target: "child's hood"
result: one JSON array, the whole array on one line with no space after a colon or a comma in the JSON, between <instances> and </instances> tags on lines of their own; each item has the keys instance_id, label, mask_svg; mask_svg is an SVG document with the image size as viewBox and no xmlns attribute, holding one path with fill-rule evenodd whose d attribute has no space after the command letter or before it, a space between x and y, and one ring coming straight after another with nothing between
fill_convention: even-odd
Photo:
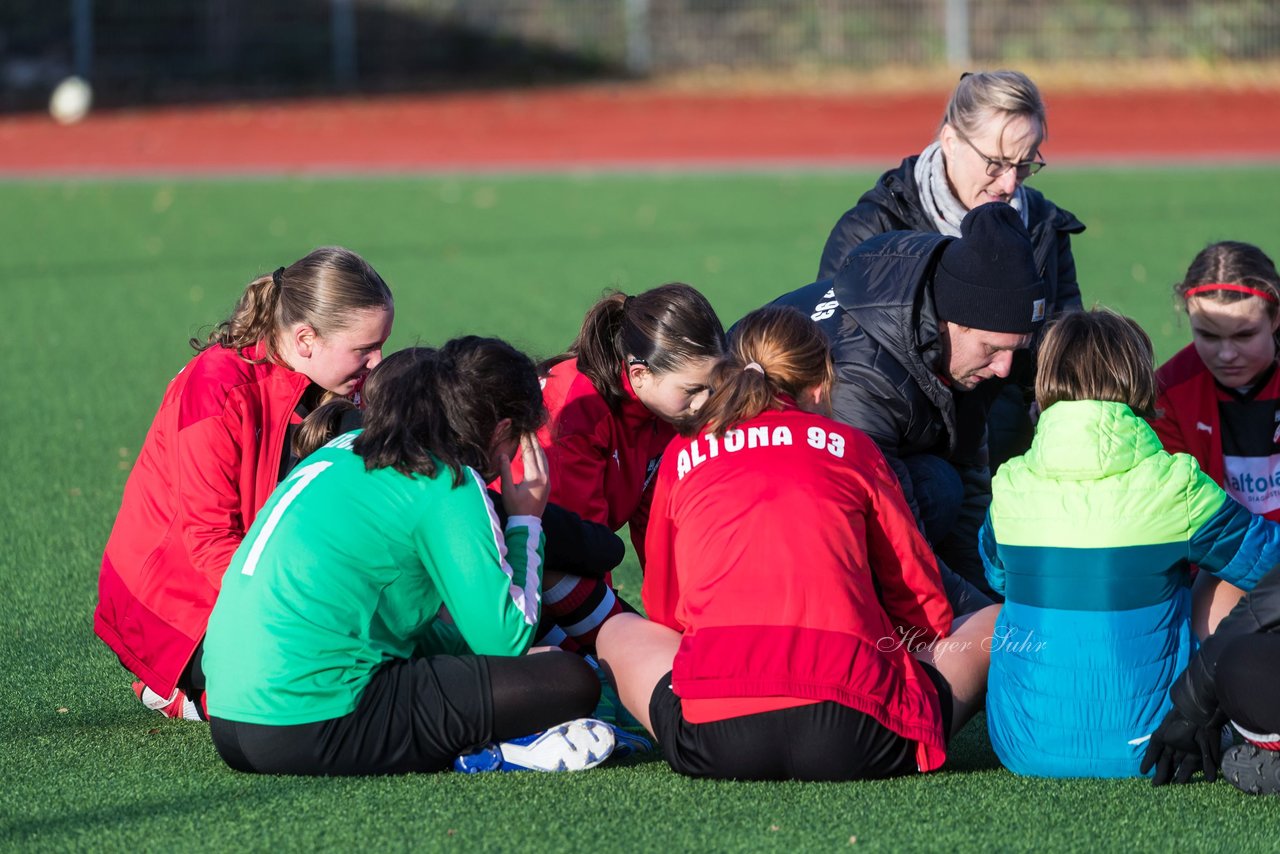
<instances>
[{"instance_id":1,"label":"child's hood","mask_svg":"<svg viewBox=\"0 0 1280 854\"><path fill-rule=\"evenodd\" d=\"M1039 476L1065 480L1091 480L1122 473L1131 470L1144 460L1162 451L1162 445L1152 428L1125 404L1095 401L1062 401L1052 405L1041 414L1031 448L1024 457L1025 464Z\"/></svg>"}]
</instances>

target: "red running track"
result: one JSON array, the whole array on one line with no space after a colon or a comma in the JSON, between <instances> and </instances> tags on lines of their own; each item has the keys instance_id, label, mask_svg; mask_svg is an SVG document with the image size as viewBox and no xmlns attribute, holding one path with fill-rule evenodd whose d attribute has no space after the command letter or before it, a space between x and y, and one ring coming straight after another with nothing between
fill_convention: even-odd
<instances>
[{"instance_id":1,"label":"red running track","mask_svg":"<svg viewBox=\"0 0 1280 854\"><path fill-rule=\"evenodd\" d=\"M662 168L684 169L862 165L886 166L919 149L933 136L947 93L896 95L719 95L671 93L642 88L586 87L527 91L143 109L96 113L78 125L63 128L42 114L0 118L0 175L17 176L458 171ZM1051 135L1042 152L1051 163L1119 162L1280 161L1280 90L1047 93Z\"/></svg>"}]
</instances>

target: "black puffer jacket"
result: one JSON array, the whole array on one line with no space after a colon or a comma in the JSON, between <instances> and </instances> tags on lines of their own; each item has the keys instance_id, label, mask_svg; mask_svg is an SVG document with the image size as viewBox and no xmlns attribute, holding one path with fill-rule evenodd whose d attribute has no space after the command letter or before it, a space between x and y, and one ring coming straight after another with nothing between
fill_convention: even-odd
<instances>
[{"instance_id":1,"label":"black puffer jacket","mask_svg":"<svg viewBox=\"0 0 1280 854\"><path fill-rule=\"evenodd\" d=\"M831 278L836 274L854 249L872 237L895 230L911 230L936 234L936 226L922 206L914 172L919 155L913 155L883 175L835 225L825 245L818 275L819 279ZM1082 302L1070 238L1086 228L1073 214L1056 206L1035 189L1024 185L1026 195L1027 219L1037 267L1045 282L1048 314L1052 316L1062 311L1080 309ZM1035 363L1034 352L1038 345L1038 335L1031 349L1015 353L998 436L992 437L995 466L1008 457L1026 451L1033 431L1027 410L1034 397Z\"/></svg>"},{"instance_id":2,"label":"black puffer jacket","mask_svg":"<svg viewBox=\"0 0 1280 854\"><path fill-rule=\"evenodd\" d=\"M863 245L834 279L819 281L779 298L776 303L794 306L818 321L832 343L838 382L833 398L834 417L867 433L890 459L927 452L947 459L958 465L984 465L982 445L989 383L970 393L954 391L940 379L942 353L930 281L932 270L950 239L936 233L903 232L881 235Z\"/></svg>"},{"instance_id":3,"label":"black puffer jacket","mask_svg":"<svg viewBox=\"0 0 1280 854\"><path fill-rule=\"evenodd\" d=\"M977 547L977 533L990 502L990 478L986 460L986 417L990 403L1001 384L989 381L970 392L951 389L940 377L942 354L931 284L933 268L950 238L939 234L902 231L880 235L863 244L833 280L821 280L777 299L774 303L794 306L818 322L832 344L837 382L832 398L834 417L868 434L879 446L902 484L904 494L919 522L915 489L902 457L928 453L948 460L957 470L966 489L960 517L946 541L933 544L939 558L981 590L989 591Z\"/></svg>"},{"instance_id":4,"label":"black puffer jacket","mask_svg":"<svg viewBox=\"0 0 1280 854\"><path fill-rule=\"evenodd\" d=\"M825 246L818 274L819 279L830 278L836 274L854 248L874 236L896 230L936 232L935 224L922 207L914 173L917 155L905 159L900 166L884 173L873 187L861 196L856 206L845 213L834 226ZM1070 241L1071 235L1082 233L1086 228L1073 214L1056 206L1035 189L1025 186L1028 228L1034 249L1037 266L1046 283L1046 295L1050 315L1064 310L1081 308L1082 303Z\"/></svg>"}]
</instances>

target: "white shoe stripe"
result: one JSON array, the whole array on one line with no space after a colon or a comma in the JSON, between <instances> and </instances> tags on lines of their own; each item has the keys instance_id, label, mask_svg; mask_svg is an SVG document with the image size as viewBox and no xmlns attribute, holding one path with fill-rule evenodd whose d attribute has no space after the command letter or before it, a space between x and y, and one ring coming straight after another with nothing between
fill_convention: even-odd
<instances>
[{"instance_id":1,"label":"white shoe stripe","mask_svg":"<svg viewBox=\"0 0 1280 854\"><path fill-rule=\"evenodd\" d=\"M1250 741L1262 744L1267 744L1280 743L1280 734L1262 734L1254 733L1246 729L1236 722L1232 720L1231 724L1240 734Z\"/></svg>"}]
</instances>

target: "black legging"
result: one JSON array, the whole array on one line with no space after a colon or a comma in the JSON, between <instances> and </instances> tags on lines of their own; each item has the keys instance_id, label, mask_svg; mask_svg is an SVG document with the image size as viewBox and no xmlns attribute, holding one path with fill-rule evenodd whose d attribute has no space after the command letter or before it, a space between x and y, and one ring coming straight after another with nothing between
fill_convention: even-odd
<instances>
[{"instance_id":1,"label":"black legging","mask_svg":"<svg viewBox=\"0 0 1280 854\"><path fill-rule=\"evenodd\" d=\"M1234 722L1256 734L1280 734L1280 634L1258 633L1238 637L1224 647L1219 657L1214 678L1221 709Z\"/></svg>"},{"instance_id":2,"label":"black legging","mask_svg":"<svg viewBox=\"0 0 1280 854\"><path fill-rule=\"evenodd\" d=\"M390 774L443 770L459 755L487 744L529 734L590 713L598 702L600 685L594 671L578 656L557 652L515 657L439 656L389 662L374 675L353 712L341 717L312 723L275 725L240 722L212 717L211 732L216 749L229 766L239 771L312 776Z\"/></svg>"},{"instance_id":3,"label":"black legging","mask_svg":"<svg viewBox=\"0 0 1280 854\"><path fill-rule=\"evenodd\" d=\"M504 740L529 734L572 719L585 716L595 709L600 697L600 682L593 669L578 657L552 652L510 658L500 657L487 657L493 713L493 740Z\"/></svg>"}]
</instances>

